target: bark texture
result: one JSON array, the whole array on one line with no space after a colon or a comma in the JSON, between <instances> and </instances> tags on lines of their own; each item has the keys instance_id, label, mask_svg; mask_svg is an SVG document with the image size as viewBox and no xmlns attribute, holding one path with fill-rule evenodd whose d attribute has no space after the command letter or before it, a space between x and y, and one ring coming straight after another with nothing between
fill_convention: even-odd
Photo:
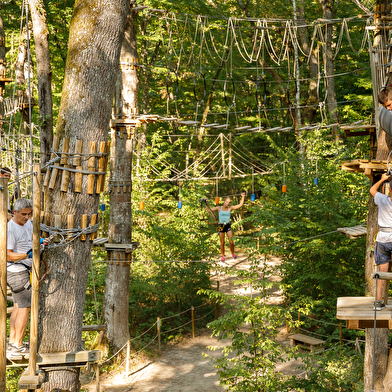
<instances>
[{"instance_id":1,"label":"bark texture","mask_svg":"<svg viewBox=\"0 0 392 392\"><path fill-rule=\"evenodd\" d=\"M132 240L132 221L131 198L132 170L132 147L133 141L132 134L135 130L120 124L112 130L110 168L111 172L109 185L110 201L109 243L124 244L130 244ZM107 329L106 334L109 341L116 349L122 348L129 338L129 287L130 263L109 263L107 269L105 292L103 308L103 316ZM136 67L122 64L117 80L115 108L121 110L125 120L128 114L137 109L137 95L138 79ZM136 43L136 35L133 22L134 14L131 10L128 16L124 39L121 50L121 63L138 58ZM124 252L116 252L112 258L122 259ZM120 116L117 121L122 121Z\"/></svg>"},{"instance_id":2,"label":"bark texture","mask_svg":"<svg viewBox=\"0 0 392 392\"><path fill-rule=\"evenodd\" d=\"M76 140L83 140L83 155L82 164L83 170L88 170L88 161L86 157L89 151L89 141L96 141L98 145L107 140L113 95L121 45L130 1L122 0L80 0L75 3L70 29L67 62L57 130L61 138L60 149L64 143L64 137L70 137L70 151L74 151ZM77 239L64 246L49 250L46 255L48 270L45 280L41 283L40 302L39 351L48 353L77 350L81 348L81 337L86 288L90 259L91 241L81 241ZM75 176L72 172L66 193L60 190L61 175L58 176L53 189L45 189L45 211L48 215L50 226L54 227L54 214L60 215L65 223L69 214L74 215L76 228L81 226L81 214L87 214L89 224L92 215L98 213L99 193L87 194L87 175L83 176L82 189L80 193L74 193ZM43 392L55 390L79 391L79 369L59 368L48 373L42 388Z\"/></svg>"},{"instance_id":3,"label":"bark texture","mask_svg":"<svg viewBox=\"0 0 392 392\"><path fill-rule=\"evenodd\" d=\"M49 33L47 25L47 19L44 5L42 0L29 0L29 4L33 25L33 33L35 45L35 50L37 62L38 96L40 127L40 149L41 165L45 164L49 159L49 155L53 140L53 123L52 100L52 87L51 89L52 74L50 62L49 37Z\"/></svg>"},{"instance_id":4,"label":"bark texture","mask_svg":"<svg viewBox=\"0 0 392 392\"><path fill-rule=\"evenodd\" d=\"M333 122L340 122L340 116L338 111L336 95L335 89L334 70L334 64L332 48L333 24L331 23L326 23L324 29L325 27L325 43L323 46L324 68L327 79L327 107L329 115ZM331 20L334 18L334 14L333 9L335 1L333 0L319 0L319 3L322 9L324 19ZM336 126L335 129L336 132Z\"/></svg>"}]
</instances>

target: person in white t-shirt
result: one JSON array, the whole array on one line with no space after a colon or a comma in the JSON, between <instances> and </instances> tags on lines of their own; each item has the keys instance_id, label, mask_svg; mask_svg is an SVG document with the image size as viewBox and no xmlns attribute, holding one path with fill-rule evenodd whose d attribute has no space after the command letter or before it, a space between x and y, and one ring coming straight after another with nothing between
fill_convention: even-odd
<instances>
[{"instance_id":1,"label":"person in white t-shirt","mask_svg":"<svg viewBox=\"0 0 392 392\"><path fill-rule=\"evenodd\" d=\"M379 181L374 184L370 189L371 196L374 196L374 201L378 208L378 217L379 231L376 237L376 244L374 254L374 260L378 267L380 272L388 272L392 253L392 202L391 197L385 194L378 192L378 188L386 181L390 179L390 175L384 173ZM377 299L375 305L375 310L383 310L385 307L385 303L382 297L385 281L380 279L377 285Z\"/></svg>"},{"instance_id":2,"label":"person in white t-shirt","mask_svg":"<svg viewBox=\"0 0 392 392\"><path fill-rule=\"evenodd\" d=\"M32 211L32 204L30 200L22 198L15 201L14 208L14 217L8 222L7 229L7 283L11 288L14 305L10 319L10 336L7 351L7 356L13 356L28 355L29 350L27 345L23 344L23 338L28 324L31 305L31 295L30 272L32 263L33 226L31 221Z\"/></svg>"}]
</instances>

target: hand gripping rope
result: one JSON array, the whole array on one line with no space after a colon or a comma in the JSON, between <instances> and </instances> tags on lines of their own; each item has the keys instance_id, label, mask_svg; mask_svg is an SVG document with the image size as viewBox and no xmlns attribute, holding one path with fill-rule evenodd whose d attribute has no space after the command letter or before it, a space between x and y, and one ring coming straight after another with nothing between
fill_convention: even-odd
<instances>
[{"instance_id":1,"label":"hand gripping rope","mask_svg":"<svg viewBox=\"0 0 392 392\"><path fill-rule=\"evenodd\" d=\"M209 206L208 207L207 199L203 198L204 199L200 199L200 203L201 209L203 212L202 216L204 221L210 225L213 225L218 224L218 221L217 221L215 216L213 212ZM206 207L209 211L212 216L213 216L214 222L209 222L206 218L204 214L203 203L205 203Z\"/></svg>"}]
</instances>

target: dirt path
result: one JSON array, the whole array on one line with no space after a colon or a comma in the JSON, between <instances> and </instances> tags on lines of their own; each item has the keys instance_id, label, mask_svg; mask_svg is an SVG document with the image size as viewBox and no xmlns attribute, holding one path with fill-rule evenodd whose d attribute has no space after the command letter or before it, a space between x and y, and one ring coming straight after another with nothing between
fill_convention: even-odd
<instances>
[{"instance_id":1,"label":"dirt path","mask_svg":"<svg viewBox=\"0 0 392 392\"><path fill-rule=\"evenodd\" d=\"M223 347L230 344L230 340L219 341L211 336L211 331L206 329L193 339L191 338L172 346L166 346L161 355L158 359L141 365L142 369L128 376L123 372L112 373L107 377L101 377L100 384L100 391L111 392L118 391L147 392L151 391L158 392L216 392L225 390L219 383L218 376L209 359L204 357L203 352L217 357L221 355L220 350L214 351L208 350L206 346L216 346ZM219 279L219 291L235 294L251 295L248 287L234 286L235 277L222 274L211 277L216 286ZM236 260L228 259L227 263L229 267L239 269L249 269L249 263L247 257L243 255ZM300 372L296 369L297 363L292 362L276 366L285 374L295 374ZM270 302L277 305L283 300L282 293L278 286L274 286L271 290ZM82 383L84 391L96 391L95 380L91 383ZM284 345L288 345L287 336L283 327L278 340ZM280 260L273 257L268 263L272 265L278 265ZM279 281L279 276L273 276L270 280ZM258 295L254 291L252 295Z\"/></svg>"}]
</instances>

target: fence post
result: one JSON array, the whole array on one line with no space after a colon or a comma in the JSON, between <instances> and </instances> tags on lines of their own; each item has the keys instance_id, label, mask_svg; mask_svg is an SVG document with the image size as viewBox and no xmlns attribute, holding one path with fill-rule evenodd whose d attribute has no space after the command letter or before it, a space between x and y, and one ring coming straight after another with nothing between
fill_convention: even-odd
<instances>
[{"instance_id":1,"label":"fence post","mask_svg":"<svg viewBox=\"0 0 392 392\"><path fill-rule=\"evenodd\" d=\"M194 321L194 308L192 305L191 310L192 326L192 337L195 338L195 334Z\"/></svg>"},{"instance_id":2,"label":"fence post","mask_svg":"<svg viewBox=\"0 0 392 392\"><path fill-rule=\"evenodd\" d=\"M157 320L157 326L158 342L158 349L160 352L161 348L161 339L160 330L161 324L160 317L158 317Z\"/></svg>"},{"instance_id":3,"label":"fence post","mask_svg":"<svg viewBox=\"0 0 392 392\"><path fill-rule=\"evenodd\" d=\"M126 373L127 377L129 375L130 355L130 339L128 339L127 342L127 352L126 369Z\"/></svg>"}]
</instances>

